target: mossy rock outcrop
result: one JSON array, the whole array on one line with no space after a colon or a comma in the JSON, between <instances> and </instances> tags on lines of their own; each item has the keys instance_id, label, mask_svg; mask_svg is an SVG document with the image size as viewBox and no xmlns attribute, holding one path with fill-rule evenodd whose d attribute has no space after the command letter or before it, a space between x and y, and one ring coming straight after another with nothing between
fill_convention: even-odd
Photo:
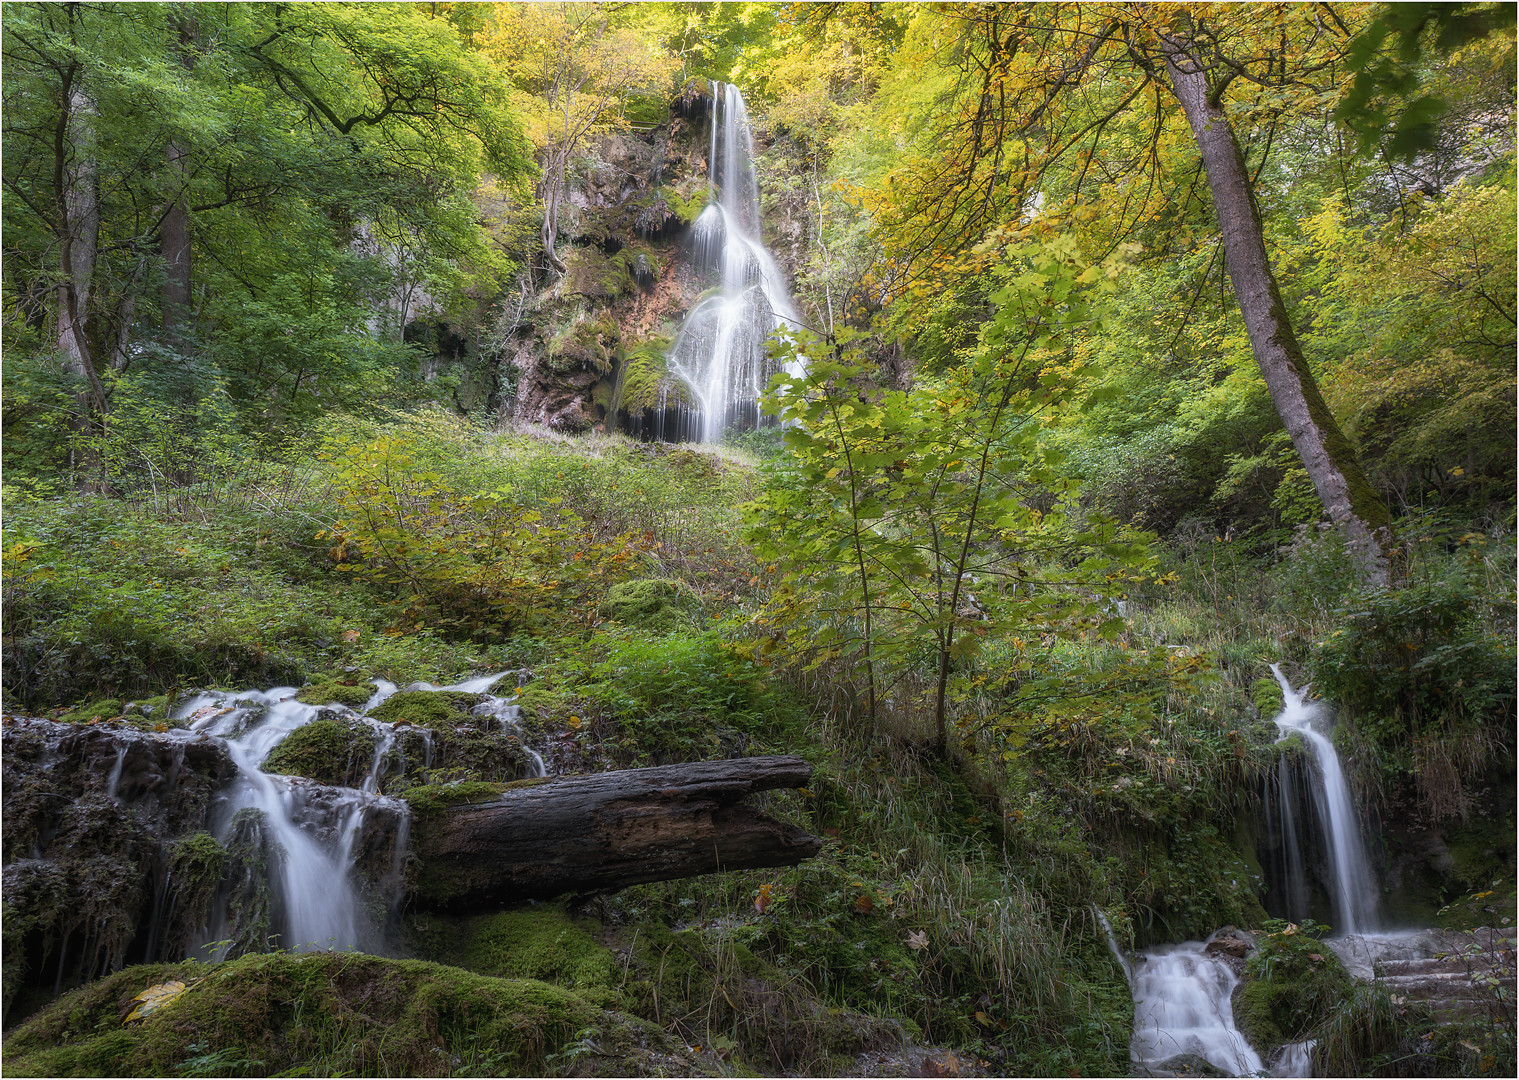
<instances>
[{"instance_id":1,"label":"mossy rock outcrop","mask_svg":"<svg viewBox=\"0 0 1519 1080\"><path fill-rule=\"evenodd\" d=\"M354 708L359 708L368 702L377 691L376 684L367 681L345 682L336 677L327 677L315 681L301 688L295 696L298 702L315 705L340 704Z\"/></svg>"},{"instance_id":2,"label":"mossy rock outcrop","mask_svg":"<svg viewBox=\"0 0 1519 1080\"><path fill-rule=\"evenodd\" d=\"M658 632L665 632L689 628L701 615L701 599L684 583L669 579L649 578L621 582L611 587L603 604L603 610L612 620Z\"/></svg>"},{"instance_id":3,"label":"mossy rock outcrop","mask_svg":"<svg viewBox=\"0 0 1519 1080\"><path fill-rule=\"evenodd\" d=\"M188 963L129 967L67 996L11 1032L4 1045L5 1072L13 1076L334 1075L450 1076L455 1075L544 1076L572 1061L575 1075L692 1075L705 1071L692 1054L653 1025L622 1013L607 1012L572 991L539 981L493 978L425 961L384 959L360 954L327 952L312 954L258 954L215 965ZM122 1023L149 988L167 988L162 1003L141 1019Z\"/></svg>"},{"instance_id":4,"label":"mossy rock outcrop","mask_svg":"<svg viewBox=\"0 0 1519 1080\"><path fill-rule=\"evenodd\" d=\"M439 728L469 721L471 709L484 700L483 695L454 691L403 690L392 695L373 709L368 715L385 723L405 722L418 727Z\"/></svg>"},{"instance_id":5,"label":"mossy rock outcrop","mask_svg":"<svg viewBox=\"0 0 1519 1080\"><path fill-rule=\"evenodd\" d=\"M1290 925L1278 931L1259 936L1257 949L1247 962L1245 976L1232 1000L1235 1025L1264 1058L1281 1045L1307 1037L1353 990L1353 982L1340 959L1328 946Z\"/></svg>"},{"instance_id":6,"label":"mossy rock outcrop","mask_svg":"<svg viewBox=\"0 0 1519 1080\"><path fill-rule=\"evenodd\" d=\"M293 731L274 747L263 764L264 772L306 777L323 784L348 787L361 787L373 762L376 742L374 732L365 725L340 719L330 713Z\"/></svg>"}]
</instances>

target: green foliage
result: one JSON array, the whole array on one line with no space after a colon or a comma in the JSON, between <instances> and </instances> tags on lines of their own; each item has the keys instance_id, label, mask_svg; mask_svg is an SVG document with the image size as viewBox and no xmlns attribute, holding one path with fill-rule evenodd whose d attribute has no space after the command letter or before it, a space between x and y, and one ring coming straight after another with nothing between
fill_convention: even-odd
<instances>
[{"instance_id":1,"label":"green foliage","mask_svg":"<svg viewBox=\"0 0 1519 1080\"><path fill-rule=\"evenodd\" d=\"M1513 700L1513 644L1481 626L1472 580L1460 574L1363 596L1344 612L1342 624L1317 646L1311 668L1320 691L1356 716L1357 726L1392 755L1406 754L1419 740L1488 725L1508 726Z\"/></svg>"},{"instance_id":2,"label":"green foliage","mask_svg":"<svg viewBox=\"0 0 1519 1080\"><path fill-rule=\"evenodd\" d=\"M881 690L922 651L931 649L936 670L929 712L939 746L946 740L946 701L952 667L975 655L985 642L1022 634L1071 633L1080 623L1112 634L1118 624L1097 618L1097 607L1068 593L1071 584L1118 593L1122 575L1146 563L1143 546L1098 518L1083 530L1047 504L1073 488L1062 472L1063 453L1039 441L1040 415L1069 397L1082 361L1065 347L1067 335L1098 317L1093 304L1117 271L1117 263L1089 264L1067 239L1013 250L998 275L994 317L982 329L973 359L908 392L870 387L867 367L842 363L840 346L802 343L794 347L811 358L804 374L780 374L766 407L791 425L784 434L792 458L773 467L767 492L750 507L751 537L761 557L777 561L782 576L765 619L814 665L845 656L863 668L867 713L875 719Z\"/></svg>"},{"instance_id":3,"label":"green foliage","mask_svg":"<svg viewBox=\"0 0 1519 1080\"><path fill-rule=\"evenodd\" d=\"M585 723L596 752L625 767L743 754L753 740L775 736L794 723L794 704L777 688L768 684L764 670L722 639L717 631L649 636L609 628L587 643L585 658L562 661L544 675L562 701L552 712L563 724L575 709L572 730ZM544 700L545 688L533 683L522 698L526 708Z\"/></svg>"},{"instance_id":4,"label":"green foliage","mask_svg":"<svg viewBox=\"0 0 1519 1080\"><path fill-rule=\"evenodd\" d=\"M599 540L575 514L549 499L540 511L512 498L508 489L470 495L447 486L441 474L420 469L402 440L390 435L370 444L352 445L335 451L340 518L331 532L331 556L337 566L391 590L398 602L397 625L413 631L430 626L487 640L500 639L519 627L532 628L551 616L561 619L567 610L586 619L599 588L629 574L629 537Z\"/></svg>"}]
</instances>

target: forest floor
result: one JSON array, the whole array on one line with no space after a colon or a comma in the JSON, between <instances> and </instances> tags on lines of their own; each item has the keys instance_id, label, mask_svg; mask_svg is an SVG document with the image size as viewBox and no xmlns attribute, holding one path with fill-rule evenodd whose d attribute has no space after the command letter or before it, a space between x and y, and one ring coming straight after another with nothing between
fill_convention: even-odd
<instances>
[{"instance_id":1,"label":"forest floor","mask_svg":"<svg viewBox=\"0 0 1519 1080\"><path fill-rule=\"evenodd\" d=\"M437 414L350 428L300 466L254 466L212 482L135 486L128 496L7 499L4 548L7 712L87 721L141 700L198 687L261 688L374 678L442 683L490 671L525 668L524 726L554 772L629 767L744 754L800 753L817 769L805 791L770 794L762 808L824 836L823 854L795 868L718 874L473 917L404 912L397 961L349 955L255 955L222 964L136 967L94 982L27 1020L7 1014L6 1069L16 1075L98 1075L110 1062L129 1075L746 1075L1072 1075L1125 1073L1134 1008L1098 913L1126 944L1197 939L1225 925L1265 926L1253 812L1276 759L1274 662L1301 684L1342 619L1344 564L1331 538L1310 531L1269 544L1196 537L1160 544L1164 584L1129 596L1117 639L1049 642L1039 663L1073 699L1060 722L962 735L938 751L924 706L929 673L896 686L873 726L852 709L842 660L807 667L759 649L772 575L743 541L743 513L779 443L760 433L723 448L641 444L613 436L571 440L529 429L487 434ZM1399 917L1457 929L1514 920L1512 805L1505 821L1459 814L1439 827L1443 881L1408 874ZM1408 572L1423 583L1456 582L1479 598L1484 630L1511 638L1513 534L1426 518L1404 528ZM1371 1069L1437 1031L1427 1013L1358 999L1324 1009L1359 1009L1357 1058ZM1512 1035L1489 1025L1436 1039L1442 1068L1497 1076L1512 1059ZM1413 797L1373 735L1342 737L1359 796L1391 808ZM122 1027L123 1006L148 986L178 980L193 988L160 1018ZM1158 648L1195 661L1185 681L1131 660ZM6 1003L28 976L12 969L12 919L7 917ZM475 569L491 560L510 569L484 580Z\"/></svg>"}]
</instances>

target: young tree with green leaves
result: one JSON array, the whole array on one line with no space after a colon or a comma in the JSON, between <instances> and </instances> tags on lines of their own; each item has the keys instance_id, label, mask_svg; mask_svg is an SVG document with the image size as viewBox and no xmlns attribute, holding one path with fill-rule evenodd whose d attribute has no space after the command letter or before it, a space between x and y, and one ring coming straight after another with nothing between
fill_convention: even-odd
<instances>
[{"instance_id":1,"label":"young tree with green leaves","mask_svg":"<svg viewBox=\"0 0 1519 1080\"><path fill-rule=\"evenodd\" d=\"M888 689L930 649L933 658L927 707L938 749L946 747L954 671L989 640L1070 632L1085 621L1104 623L1092 596L1120 591L1122 575L1145 562L1144 548L1095 518L1081 528L1046 497L1073 490L1060 468L1062 456L1039 437L1052 410L1069 401L1084 366L1071 337L1097 320L1096 301L1112 287L1118 261L1088 264L1068 237L1043 245L1011 248L999 270L994 315L982 329L973 360L909 390L882 390L870 383L868 366L844 361L847 333L830 341L804 340L794 347L809 357L804 369L777 376L769 408L788 425L784 439L790 451L750 510L750 535L761 558L774 561L782 575L765 619L814 663L857 656L864 671L867 717L877 719Z\"/></svg>"}]
</instances>

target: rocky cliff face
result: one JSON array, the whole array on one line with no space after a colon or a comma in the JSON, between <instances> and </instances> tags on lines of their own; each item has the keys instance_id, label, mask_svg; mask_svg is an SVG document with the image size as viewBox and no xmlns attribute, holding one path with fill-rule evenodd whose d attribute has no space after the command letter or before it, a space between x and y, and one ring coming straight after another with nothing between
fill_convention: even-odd
<instances>
[{"instance_id":1,"label":"rocky cliff face","mask_svg":"<svg viewBox=\"0 0 1519 1080\"><path fill-rule=\"evenodd\" d=\"M668 121L648 131L608 136L595 144L570 182L566 210L561 217L561 253L568 271L530 301L533 310L524 317L511 342L511 361L519 373L515 415L569 433L609 428L611 415L620 404L640 406L657 394L664 379L662 358L686 308L694 301L700 288L689 266L688 228L707 200L707 108L699 94L679 99Z\"/></svg>"},{"instance_id":2,"label":"rocky cliff face","mask_svg":"<svg viewBox=\"0 0 1519 1080\"><path fill-rule=\"evenodd\" d=\"M694 271L690 227L709 199L708 156L711 137L711 97L693 85L673 103L669 120L650 129L605 137L592 148L572 178L560 227L560 252L568 268L564 276L528 299L507 344L508 359L517 372L515 416L569 433L613 429L658 407L685 404L685 385L667 371L665 358L684 316L708 284ZM808 251L807 208L794 182L761 176L766 206L765 239L790 277ZM762 151L771 144L761 131L756 142Z\"/></svg>"}]
</instances>

